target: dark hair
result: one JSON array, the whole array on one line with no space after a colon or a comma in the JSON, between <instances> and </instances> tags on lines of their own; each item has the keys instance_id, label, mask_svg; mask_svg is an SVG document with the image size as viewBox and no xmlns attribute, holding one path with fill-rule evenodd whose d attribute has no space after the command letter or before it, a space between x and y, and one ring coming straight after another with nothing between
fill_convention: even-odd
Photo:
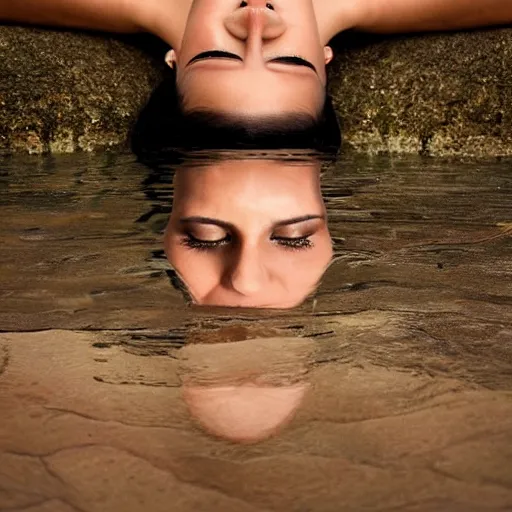
<instances>
[{"instance_id":1,"label":"dark hair","mask_svg":"<svg viewBox=\"0 0 512 512\"><path fill-rule=\"evenodd\" d=\"M332 156L336 154L341 144L341 133L331 99L327 94L320 114L315 118L307 114L291 113L280 115L249 118L204 110L185 112L182 107L183 102L177 90L174 71L168 70L163 81L157 88L141 113L132 133L132 150L141 159L151 159L155 157L174 156L197 150L233 150L292 149L309 150Z\"/></svg>"}]
</instances>

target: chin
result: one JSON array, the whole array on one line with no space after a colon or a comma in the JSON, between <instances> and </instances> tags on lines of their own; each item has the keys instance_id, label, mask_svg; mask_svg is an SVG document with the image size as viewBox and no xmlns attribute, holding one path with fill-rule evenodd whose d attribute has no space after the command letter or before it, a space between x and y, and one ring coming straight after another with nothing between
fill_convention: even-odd
<instances>
[{"instance_id":1,"label":"chin","mask_svg":"<svg viewBox=\"0 0 512 512\"><path fill-rule=\"evenodd\" d=\"M183 387L183 397L191 415L209 434L238 443L256 443L272 437L290 423L303 400L308 387L306 383L291 386L275 387L265 387L252 385L212 387L189 386Z\"/></svg>"}]
</instances>

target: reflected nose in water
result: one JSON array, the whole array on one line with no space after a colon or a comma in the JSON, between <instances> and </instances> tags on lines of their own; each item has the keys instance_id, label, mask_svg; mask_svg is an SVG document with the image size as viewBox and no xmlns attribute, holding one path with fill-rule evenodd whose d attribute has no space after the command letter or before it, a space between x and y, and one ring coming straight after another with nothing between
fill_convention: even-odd
<instances>
[{"instance_id":1,"label":"reflected nose in water","mask_svg":"<svg viewBox=\"0 0 512 512\"><path fill-rule=\"evenodd\" d=\"M231 267L226 273L225 278L227 282L226 285L238 293L246 297L250 297L256 295L261 292L262 288L269 284L270 277L264 265L260 263L261 257L253 250L239 252L231 263Z\"/></svg>"},{"instance_id":2,"label":"reflected nose in water","mask_svg":"<svg viewBox=\"0 0 512 512\"><path fill-rule=\"evenodd\" d=\"M181 362L180 366L183 398L193 419L207 432L215 436L239 443L252 443L261 441L275 435L291 422L304 399L308 386L306 378L309 359L313 349L314 341L304 338L261 338L235 342L208 344L190 344L180 350Z\"/></svg>"}]
</instances>

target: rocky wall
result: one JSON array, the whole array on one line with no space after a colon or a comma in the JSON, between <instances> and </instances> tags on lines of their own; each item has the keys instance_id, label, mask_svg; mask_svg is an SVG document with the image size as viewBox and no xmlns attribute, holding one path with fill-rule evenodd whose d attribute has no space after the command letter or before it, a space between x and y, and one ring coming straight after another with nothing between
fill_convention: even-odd
<instances>
[{"instance_id":1,"label":"rocky wall","mask_svg":"<svg viewBox=\"0 0 512 512\"><path fill-rule=\"evenodd\" d=\"M364 153L417 153L430 155L501 156L512 154L512 28L497 28L470 32L380 37L349 33L334 40L336 58L330 67L329 90L342 122L345 145ZM162 76L164 47L148 37L122 38L97 34L6 26L0 28L0 152L57 153L127 147L131 129L138 114Z\"/></svg>"}]
</instances>

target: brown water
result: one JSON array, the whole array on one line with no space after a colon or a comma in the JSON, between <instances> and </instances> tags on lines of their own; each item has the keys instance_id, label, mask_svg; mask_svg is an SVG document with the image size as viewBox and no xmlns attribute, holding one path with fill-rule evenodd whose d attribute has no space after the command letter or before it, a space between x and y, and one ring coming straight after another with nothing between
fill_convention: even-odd
<instances>
[{"instance_id":1,"label":"brown water","mask_svg":"<svg viewBox=\"0 0 512 512\"><path fill-rule=\"evenodd\" d=\"M0 170L0 264L0 509L36 512L109 511L456 511L512 510L512 163L345 157L323 174L322 182L336 256L316 293L297 309L277 311L188 306L170 281L173 274L162 251L162 232L168 216L171 186L167 175L156 177L128 156L76 156L5 159Z\"/></svg>"}]
</instances>

